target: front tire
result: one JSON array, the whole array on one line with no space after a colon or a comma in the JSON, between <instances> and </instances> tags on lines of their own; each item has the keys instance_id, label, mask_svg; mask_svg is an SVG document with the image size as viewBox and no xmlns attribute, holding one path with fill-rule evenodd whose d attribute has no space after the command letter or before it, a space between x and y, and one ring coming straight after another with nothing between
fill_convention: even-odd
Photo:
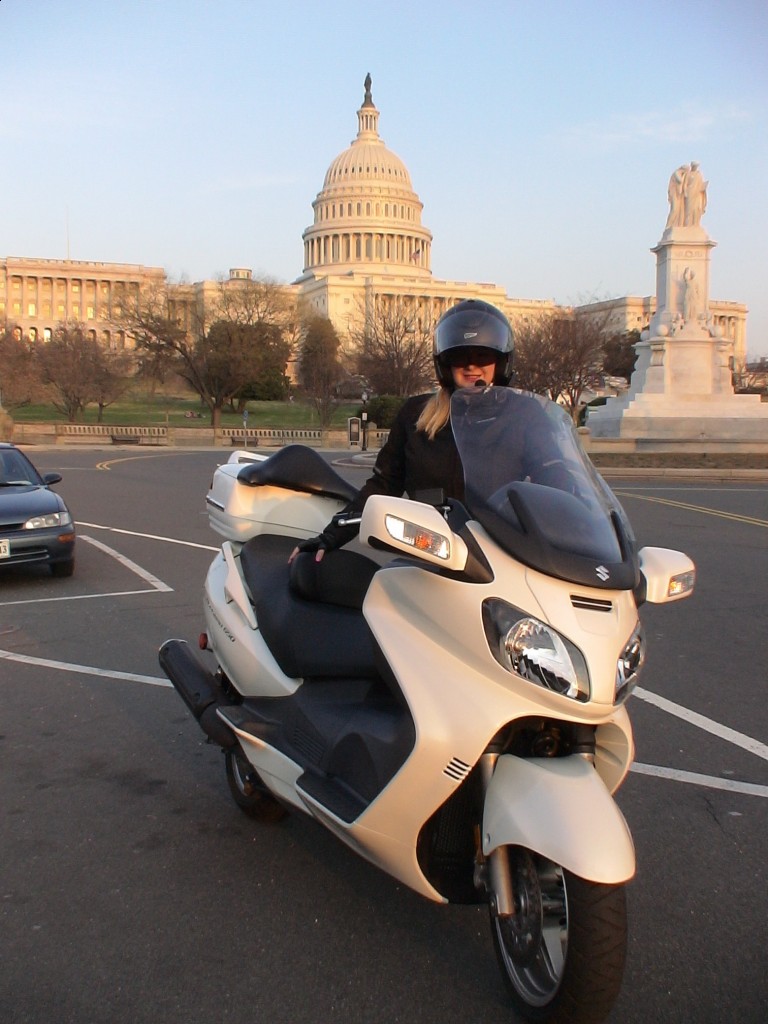
<instances>
[{"instance_id":1,"label":"front tire","mask_svg":"<svg viewBox=\"0 0 768 1024\"><path fill-rule=\"evenodd\" d=\"M619 993L626 957L627 933L625 886L600 884L587 881L521 847L509 847L509 860L515 913L507 918L496 917L491 910L491 928L498 961L516 1011L522 1018L535 1024L600 1024L608 1015Z\"/></svg>"},{"instance_id":2,"label":"front tire","mask_svg":"<svg viewBox=\"0 0 768 1024\"><path fill-rule=\"evenodd\" d=\"M73 575L75 567L75 560L73 558L62 562L51 563L50 566L51 573L54 578L67 578Z\"/></svg>"},{"instance_id":3,"label":"front tire","mask_svg":"<svg viewBox=\"0 0 768 1024\"><path fill-rule=\"evenodd\" d=\"M266 788L258 777L255 770L238 746L224 752L225 756L226 776L230 791L235 802L242 811L250 817L266 823L276 823L286 816L288 811Z\"/></svg>"}]
</instances>

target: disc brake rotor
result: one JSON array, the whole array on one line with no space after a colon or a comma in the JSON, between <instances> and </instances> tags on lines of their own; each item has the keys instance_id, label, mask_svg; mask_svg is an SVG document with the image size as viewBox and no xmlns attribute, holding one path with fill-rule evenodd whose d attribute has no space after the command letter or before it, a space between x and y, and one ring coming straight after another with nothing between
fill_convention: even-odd
<instances>
[{"instance_id":1,"label":"disc brake rotor","mask_svg":"<svg viewBox=\"0 0 768 1024\"><path fill-rule=\"evenodd\" d=\"M500 922L506 944L510 955L519 965L523 966L533 961L539 953L543 931L543 917L542 894L537 871L533 858L527 850L516 850L510 856L510 866L515 912L512 916Z\"/></svg>"}]
</instances>

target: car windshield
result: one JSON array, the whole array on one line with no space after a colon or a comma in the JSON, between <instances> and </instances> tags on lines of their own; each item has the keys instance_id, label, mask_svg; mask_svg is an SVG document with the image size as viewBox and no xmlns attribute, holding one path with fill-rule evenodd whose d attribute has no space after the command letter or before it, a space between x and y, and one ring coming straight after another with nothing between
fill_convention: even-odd
<instances>
[{"instance_id":1,"label":"car windshield","mask_svg":"<svg viewBox=\"0 0 768 1024\"><path fill-rule=\"evenodd\" d=\"M42 481L39 475L30 462L20 453L12 449L0 451L0 487L24 485L41 485Z\"/></svg>"},{"instance_id":2,"label":"car windshield","mask_svg":"<svg viewBox=\"0 0 768 1024\"><path fill-rule=\"evenodd\" d=\"M560 406L538 395L500 387L474 387L454 391L451 403L451 423L465 476L465 503L472 517L480 522L496 543L522 562L548 574L592 586L631 589L637 583L637 564L632 530L619 503L584 452L569 416Z\"/></svg>"}]
</instances>

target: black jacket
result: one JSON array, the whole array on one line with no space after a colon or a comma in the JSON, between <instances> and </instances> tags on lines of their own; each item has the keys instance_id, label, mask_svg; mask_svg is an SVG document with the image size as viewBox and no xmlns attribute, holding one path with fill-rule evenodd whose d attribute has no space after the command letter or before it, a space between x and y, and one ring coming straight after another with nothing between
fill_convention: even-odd
<instances>
[{"instance_id":1,"label":"black jacket","mask_svg":"<svg viewBox=\"0 0 768 1024\"><path fill-rule=\"evenodd\" d=\"M431 441L423 431L416 430L416 424L431 395L425 394L407 399L397 414L387 441L379 453L371 476L351 506L360 510L371 494L406 495L417 500L420 492L433 489L442 489L447 497L461 498L463 494L463 473L452 431L449 423L439 431Z\"/></svg>"},{"instance_id":2,"label":"black jacket","mask_svg":"<svg viewBox=\"0 0 768 1024\"><path fill-rule=\"evenodd\" d=\"M445 497L461 498L463 494L463 475L458 453L449 422L431 441L425 433L416 429L416 423L424 407L432 396L425 394L407 399L398 411L386 442L378 454L372 475L360 490L356 498L345 507L343 513L360 514L369 496L376 494L385 494L399 497L405 493L411 498L418 498L420 492L441 488ZM325 547L334 548L347 543L357 535L359 527L341 527L331 521L320 536Z\"/></svg>"},{"instance_id":3,"label":"black jacket","mask_svg":"<svg viewBox=\"0 0 768 1024\"><path fill-rule=\"evenodd\" d=\"M450 421L430 440L426 434L415 427L419 416L432 395L425 394L407 399L397 414L387 441L377 457L372 475L343 512L359 514L372 494L403 495L418 500L422 491L442 490L444 497L464 500L464 476ZM495 461L500 473L500 485L511 479L537 478L552 456L543 440L547 433L541 429L544 414L538 403L523 395L519 395L518 430L501 438L495 436L492 421L481 439L479 456L494 459L493 449L500 444L504 445L503 452L497 449ZM330 547L336 547L348 542L356 535L358 527L338 527L332 522L321 535Z\"/></svg>"}]
</instances>

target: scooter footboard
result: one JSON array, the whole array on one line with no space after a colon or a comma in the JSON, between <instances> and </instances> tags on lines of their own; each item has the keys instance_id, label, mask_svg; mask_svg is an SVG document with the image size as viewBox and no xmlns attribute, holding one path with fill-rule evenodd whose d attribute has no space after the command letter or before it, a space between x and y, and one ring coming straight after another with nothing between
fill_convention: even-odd
<instances>
[{"instance_id":1,"label":"scooter footboard","mask_svg":"<svg viewBox=\"0 0 768 1024\"><path fill-rule=\"evenodd\" d=\"M605 884L618 884L629 880L635 873L635 851L627 823L602 780L590 762L580 757L537 759L522 759L509 754L498 758L485 798L483 825L483 851L486 856L502 845L519 845L538 853L584 879Z\"/></svg>"}]
</instances>

